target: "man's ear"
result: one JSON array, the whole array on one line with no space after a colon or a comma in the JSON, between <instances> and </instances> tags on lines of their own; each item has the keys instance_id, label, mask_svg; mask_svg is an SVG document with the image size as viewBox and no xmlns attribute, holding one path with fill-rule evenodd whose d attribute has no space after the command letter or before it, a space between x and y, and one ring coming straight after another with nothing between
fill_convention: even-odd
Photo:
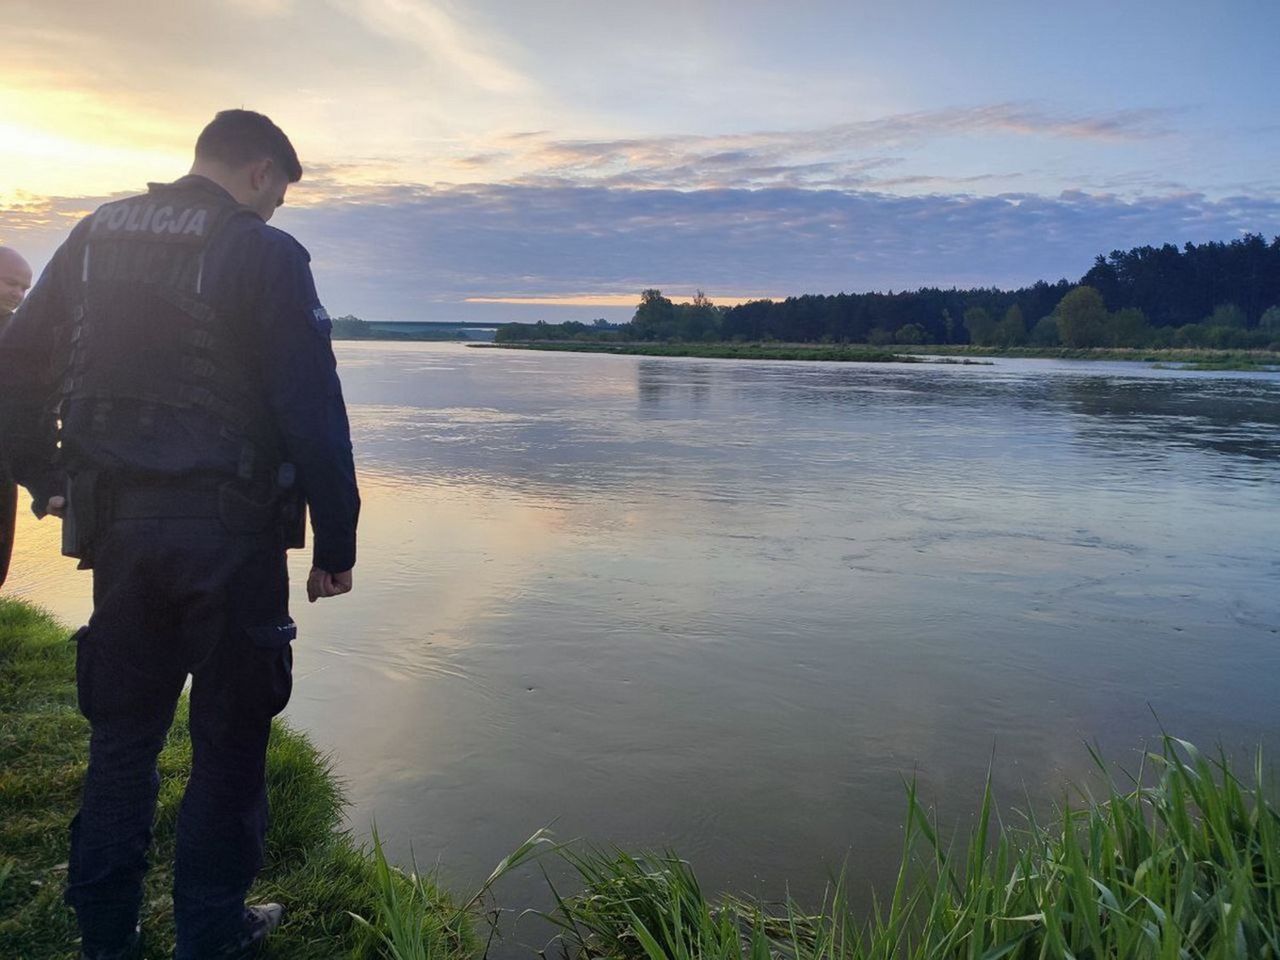
<instances>
[{"instance_id":1,"label":"man's ear","mask_svg":"<svg viewBox=\"0 0 1280 960\"><path fill-rule=\"evenodd\" d=\"M265 158L253 164L250 173L250 184L255 191L261 191L268 183L274 170L274 161L270 158Z\"/></svg>"}]
</instances>

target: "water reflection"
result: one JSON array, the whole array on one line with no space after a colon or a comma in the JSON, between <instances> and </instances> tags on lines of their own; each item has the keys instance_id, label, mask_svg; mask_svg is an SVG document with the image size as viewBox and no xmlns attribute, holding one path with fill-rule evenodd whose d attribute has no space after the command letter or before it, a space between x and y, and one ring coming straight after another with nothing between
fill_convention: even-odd
<instances>
[{"instance_id":1,"label":"water reflection","mask_svg":"<svg viewBox=\"0 0 1280 960\"><path fill-rule=\"evenodd\" d=\"M710 886L813 895L848 854L859 875L885 882L897 848L902 776L914 771L949 823L972 811L994 743L998 791L1009 800L1059 796L1063 778L1086 771L1085 739L1124 755L1157 729L1150 709L1179 734L1240 747L1280 731L1273 690L1280 667L1276 499L1280 377L1208 377L1132 367L1022 361L987 367L860 366L511 353L440 345L341 344L340 354L366 499L357 592L339 602L302 607L293 718L333 752L352 793L358 830L375 815L396 853L442 862L448 880L471 885L532 829L556 820L559 834L630 845L674 846L694 858ZM87 611L87 580L70 581L70 561L50 561L56 529L25 523L15 586L78 623ZM542 885L535 876L507 887L506 902L519 907ZM307 558L293 558L299 583Z\"/></svg>"},{"instance_id":2,"label":"water reflection","mask_svg":"<svg viewBox=\"0 0 1280 960\"><path fill-rule=\"evenodd\" d=\"M1063 382L1062 397L1086 420L1081 432L1097 438L1102 450L1128 447L1147 439L1162 440L1168 445L1204 449L1234 456L1271 461L1280 458L1280 393L1270 381L1239 381L1227 379L1204 381L1172 380L1153 381L1135 380L1110 381L1100 378L1074 378Z\"/></svg>"}]
</instances>

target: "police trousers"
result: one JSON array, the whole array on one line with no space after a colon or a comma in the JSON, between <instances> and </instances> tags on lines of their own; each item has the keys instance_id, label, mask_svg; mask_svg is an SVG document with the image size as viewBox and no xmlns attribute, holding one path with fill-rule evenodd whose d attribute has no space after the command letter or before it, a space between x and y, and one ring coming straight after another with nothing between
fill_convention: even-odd
<instances>
[{"instance_id":1,"label":"police trousers","mask_svg":"<svg viewBox=\"0 0 1280 960\"><path fill-rule=\"evenodd\" d=\"M77 682L79 706L91 726L90 755L80 810L72 822L67 902L75 909L86 951L111 949L125 943L138 922L160 780L156 764L188 675L192 764L177 820L173 894L178 960L194 960L216 950L243 932L245 896L262 864L268 815L264 765L271 718L284 708L291 693L293 622L287 613L288 585L284 545L278 531L235 535L215 516L115 519L95 542L93 617L78 637Z\"/></svg>"}]
</instances>

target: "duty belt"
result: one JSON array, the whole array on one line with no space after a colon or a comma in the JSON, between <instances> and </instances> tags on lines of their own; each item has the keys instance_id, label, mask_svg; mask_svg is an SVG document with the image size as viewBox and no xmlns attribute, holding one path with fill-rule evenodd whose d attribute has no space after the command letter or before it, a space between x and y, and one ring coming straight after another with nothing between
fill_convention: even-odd
<instances>
[{"instance_id":1,"label":"duty belt","mask_svg":"<svg viewBox=\"0 0 1280 960\"><path fill-rule=\"evenodd\" d=\"M161 486L140 486L115 490L112 494L109 515L114 519L188 519L217 518L221 517L219 493L216 488L169 487Z\"/></svg>"}]
</instances>

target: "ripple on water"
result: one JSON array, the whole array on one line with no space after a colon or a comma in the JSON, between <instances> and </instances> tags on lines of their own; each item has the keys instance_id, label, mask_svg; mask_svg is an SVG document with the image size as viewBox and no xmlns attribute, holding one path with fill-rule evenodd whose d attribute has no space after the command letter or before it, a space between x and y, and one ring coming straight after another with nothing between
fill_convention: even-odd
<instances>
[{"instance_id":1,"label":"ripple on water","mask_svg":"<svg viewBox=\"0 0 1280 960\"><path fill-rule=\"evenodd\" d=\"M1090 763L1079 742L1096 740L1122 760L1158 726L1234 749L1275 734L1280 520L1280 377L1218 378L1086 364L1003 361L992 367L844 367L505 353L444 345L338 346L365 498L356 591L338 602L294 606L301 626L292 717L332 752L358 803L351 817L445 861L466 887L535 828L555 820L561 835L692 854L708 888L765 877L820 893L827 867L852 850L860 873L875 875L896 853L904 776L918 774L948 822L970 814L995 744L997 785L1004 797L1050 800ZM13 582L27 595L80 623L89 585L55 560L52 530L24 520ZM296 554L295 579L305 575L308 557Z\"/></svg>"}]
</instances>

